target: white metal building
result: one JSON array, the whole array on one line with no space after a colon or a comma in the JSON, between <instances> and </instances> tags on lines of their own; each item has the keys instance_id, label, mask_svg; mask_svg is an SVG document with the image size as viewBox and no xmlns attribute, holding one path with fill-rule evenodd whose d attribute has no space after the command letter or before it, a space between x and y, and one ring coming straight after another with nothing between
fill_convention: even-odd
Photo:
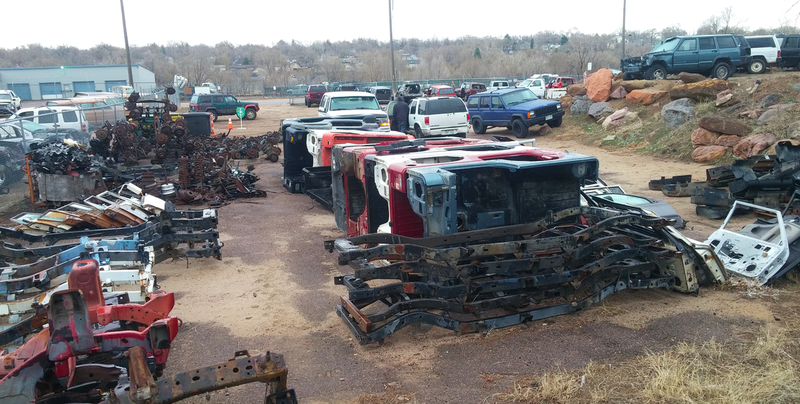
<instances>
[{"instance_id":1,"label":"white metal building","mask_svg":"<svg viewBox=\"0 0 800 404\"><path fill-rule=\"evenodd\" d=\"M4 68L0 68L0 89L7 89L12 90L23 100L35 100L73 97L75 92L84 91L110 91L112 86L128 85L127 65L98 65ZM132 64L134 87L141 92L148 92L156 87L154 73L137 64Z\"/></svg>"}]
</instances>

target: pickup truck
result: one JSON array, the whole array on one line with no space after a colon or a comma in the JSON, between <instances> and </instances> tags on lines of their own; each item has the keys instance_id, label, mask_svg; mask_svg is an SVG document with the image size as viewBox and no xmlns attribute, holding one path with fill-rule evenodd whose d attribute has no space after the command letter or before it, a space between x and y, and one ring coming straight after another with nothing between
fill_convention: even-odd
<instances>
[{"instance_id":1,"label":"pickup truck","mask_svg":"<svg viewBox=\"0 0 800 404\"><path fill-rule=\"evenodd\" d=\"M703 35L670 37L660 42L648 53L642 56L625 58L620 61L621 69L624 73L624 80L636 79L661 80L666 78L668 74L676 74L680 72L689 72L705 74L725 80L739 67L750 62L750 49L742 37L741 44L733 34L720 34L716 35Z\"/></svg>"},{"instance_id":2,"label":"pickup truck","mask_svg":"<svg viewBox=\"0 0 800 404\"><path fill-rule=\"evenodd\" d=\"M566 90L568 86L573 84L577 84L578 80L573 77L555 77L546 85L547 89L545 93L545 98L550 99L558 99L565 95L566 95Z\"/></svg>"},{"instance_id":3,"label":"pickup truck","mask_svg":"<svg viewBox=\"0 0 800 404\"><path fill-rule=\"evenodd\" d=\"M521 88L512 88L477 94L470 97L467 102L467 106L473 129L476 134L483 134L488 127L505 127L512 130L515 136L519 138L527 137L530 126L547 124L551 127L557 127L561 125L564 113L561 103L557 101L539 99L530 90Z\"/></svg>"},{"instance_id":4,"label":"pickup truck","mask_svg":"<svg viewBox=\"0 0 800 404\"><path fill-rule=\"evenodd\" d=\"M423 94L421 85L417 83L403 83L399 88L397 94L403 97L406 103L410 103L414 99L422 96Z\"/></svg>"},{"instance_id":5,"label":"pickup truck","mask_svg":"<svg viewBox=\"0 0 800 404\"><path fill-rule=\"evenodd\" d=\"M495 90L506 89L510 87L509 82L505 80L497 80L495 81L491 81L489 85L488 87L487 85L487 91L491 91Z\"/></svg>"}]
</instances>

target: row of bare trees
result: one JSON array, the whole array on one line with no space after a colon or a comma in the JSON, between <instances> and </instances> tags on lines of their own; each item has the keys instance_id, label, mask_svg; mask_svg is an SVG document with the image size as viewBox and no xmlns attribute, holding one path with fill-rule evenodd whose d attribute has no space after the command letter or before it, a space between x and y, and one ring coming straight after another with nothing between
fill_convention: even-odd
<instances>
[{"instance_id":1,"label":"row of bare trees","mask_svg":"<svg viewBox=\"0 0 800 404\"><path fill-rule=\"evenodd\" d=\"M155 73L157 84L171 83L175 74L187 77L190 83L213 82L229 86L229 91L258 92L267 85L284 87L300 83L355 81L373 82L391 79L389 44L372 39L361 38L351 41L320 41L309 44L281 41L271 46L252 44L237 46L224 41L213 46L172 42L162 45L154 44L131 48L133 60ZM455 39L400 39L395 42L398 79L405 80L486 77L511 77L528 76L533 73L582 74L590 63L596 68L605 67L618 68L623 38L618 34L587 34L579 32L561 32L543 31L529 36L479 37L468 36ZM12 49L0 49L0 67L56 66L62 65L125 64L125 50L104 43L87 50L64 46L49 48L34 44ZM744 34L797 33L799 29L787 21L781 21L779 27L746 31L729 6L706 20L698 30L699 34L736 32ZM657 42L667 37L686 34L683 29L673 26L660 30L630 31L624 36L627 56L645 54ZM418 58L415 64L406 63L409 54Z\"/></svg>"}]
</instances>

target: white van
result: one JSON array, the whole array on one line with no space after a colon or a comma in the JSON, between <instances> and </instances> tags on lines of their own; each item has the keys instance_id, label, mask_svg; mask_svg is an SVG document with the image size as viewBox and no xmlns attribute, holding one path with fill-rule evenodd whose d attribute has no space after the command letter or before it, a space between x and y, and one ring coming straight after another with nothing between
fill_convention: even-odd
<instances>
[{"instance_id":1,"label":"white van","mask_svg":"<svg viewBox=\"0 0 800 404\"><path fill-rule=\"evenodd\" d=\"M491 83L487 87L487 91L491 91L503 89L506 89L510 87L509 82L505 80L497 80L489 82Z\"/></svg>"},{"instance_id":2,"label":"white van","mask_svg":"<svg viewBox=\"0 0 800 404\"><path fill-rule=\"evenodd\" d=\"M460 98L454 97L433 97L413 99L409 105L409 116L408 123L409 129L414 131L416 138L431 136L457 136L466 137L469 130L469 115L465 104Z\"/></svg>"},{"instance_id":3,"label":"white van","mask_svg":"<svg viewBox=\"0 0 800 404\"><path fill-rule=\"evenodd\" d=\"M18 116L29 121L37 123L46 127L53 128L73 129L82 132L86 132L88 123L87 117L81 109L70 106L45 106L47 107L23 108L16 112Z\"/></svg>"}]
</instances>

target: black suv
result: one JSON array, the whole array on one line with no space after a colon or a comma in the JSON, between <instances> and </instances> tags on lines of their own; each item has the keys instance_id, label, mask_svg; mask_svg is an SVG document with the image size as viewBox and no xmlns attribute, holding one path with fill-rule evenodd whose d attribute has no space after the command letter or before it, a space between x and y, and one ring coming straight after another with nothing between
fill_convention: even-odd
<instances>
[{"instance_id":1,"label":"black suv","mask_svg":"<svg viewBox=\"0 0 800 404\"><path fill-rule=\"evenodd\" d=\"M782 58L780 65L782 67L796 68L795 69L800 71L800 35L793 34L791 35L777 35L781 42L780 47L780 55Z\"/></svg>"},{"instance_id":2,"label":"black suv","mask_svg":"<svg viewBox=\"0 0 800 404\"><path fill-rule=\"evenodd\" d=\"M219 115L235 115L238 107L243 107L245 111L244 119L253 120L257 118L257 113L260 109L258 103L254 102L243 102L238 100L235 96L228 94L194 94L190 101L190 112L207 112L211 114L215 123Z\"/></svg>"},{"instance_id":3,"label":"black suv","mask_svg":"<svg viewBox=\"0 0 800 404\"><path fill-rule=\"evenodd\" d=\"M743 37L730 34L721 34L717 35L703 35L671 37L660 42L648 53L642 56L622 59L620 64L626 80L644 78L649 80L656 79L666 79L667 74L676 74L680 72L689 72L707 74L715 78L726 79L738 68L747 66L750 61L750 48Z\"/></svg>"}]
</instances>

